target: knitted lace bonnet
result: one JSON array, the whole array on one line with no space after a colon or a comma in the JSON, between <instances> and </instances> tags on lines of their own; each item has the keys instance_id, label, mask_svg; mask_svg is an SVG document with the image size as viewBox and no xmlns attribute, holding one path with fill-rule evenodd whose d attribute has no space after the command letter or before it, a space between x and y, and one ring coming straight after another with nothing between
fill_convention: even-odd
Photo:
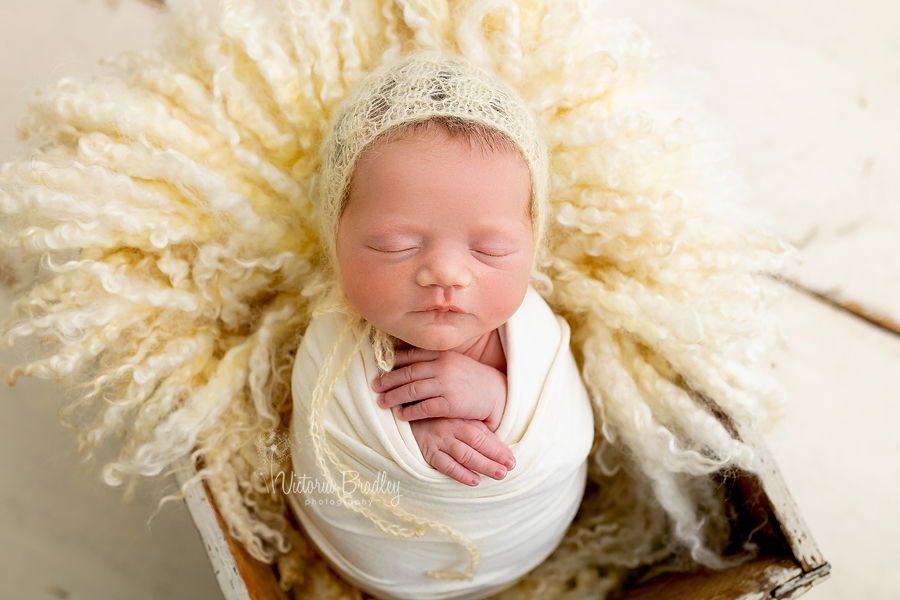
<instances>
[{"instance_id":1,"label":"knitted lace bonnet","mask_svg":"<svg viewBox=\"0 0 900 600\"><path fill-rule=\"evenodd\" d=\"M320 166L313 193L315 217L321 240L334 264L337 229L347 196L348 189L357 161L367 148L381 136L402 126L434 119L447 118L472 123L500 133L518 149L531 172L531 215L536 257L540 255L546 225L548 174L547 152L530 111L515 91L499 79L475 67L463 59L428 52L410 55L396 64L383 66L364 79L357 90L341 104L320 150Z\"/></svg>"}]
</instances>

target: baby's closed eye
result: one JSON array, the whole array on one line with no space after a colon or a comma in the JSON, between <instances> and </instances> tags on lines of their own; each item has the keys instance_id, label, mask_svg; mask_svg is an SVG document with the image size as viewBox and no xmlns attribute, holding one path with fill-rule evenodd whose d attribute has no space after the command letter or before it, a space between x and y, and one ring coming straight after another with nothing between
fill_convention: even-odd
<instances>
[{"instance_id":1,"label":"baby's closed eye","mask_svg":"<svg viewBox=\"0 0 900 600\"><path fill-rule=\"evenodd\" d=\"M514 243L506 241L499 240L495 241L479 242L471 245L470 250L476 254L487 257L494 258L502 258L516 253L519 249L518 245Z\"/></svg>"},{"instance_id":2,"label":"baby's closed eye","mask_svg":"<svg viewBox=\"0 0 900 600\"><path fill-rule=\"evenodd\" d=\"M412 236L402 236L392 235L390 236L376 236L369 239L365 242L366 247L377 252L392 254L396 254L415 250L421 247L421 241Z\"/></svg>"},{"instance_id":3,"label":"baby's closed eye","mask_svg":"<svg viewBox=\"0 0 900 600\"><path fill-rule=\"evenodd\" d=\"M372 250L382 253L389 254L398 254L406 252L410 252L415 250L418 248L415 246L389 247L383 247L367 246Z\"/></svg>"},{"instance_id":4,"label":"baby's closed eye","mask_svg":"<svg viewBox=\"0 0 900 600\"><path fill-rule=\"evenodd\" d=\"M472 249L472 251L479 255L487 257L496 258L502 258L514 254L516 250L494 250Z\"/></svg>"}]
</instances>

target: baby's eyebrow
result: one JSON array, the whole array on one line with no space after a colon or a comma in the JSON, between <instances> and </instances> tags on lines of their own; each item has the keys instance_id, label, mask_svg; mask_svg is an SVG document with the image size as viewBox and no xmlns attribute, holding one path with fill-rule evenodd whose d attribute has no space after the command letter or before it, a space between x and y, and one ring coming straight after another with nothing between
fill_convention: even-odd
<instances>
[{"instance_id":1,"label":"baby's eyebrow","mask_svg":"<svg viewBox=\"0 0 900 600\"><path fill-rule=\"evenodd\" d=\"M384 235L413 235L421 233L421 225L414 222L404 221L381 221L376 223L372 223L367 230L366 234L386 236Z\"/></svg>"},{"instance_id":2,"label":"baby's eyebrow","mask_svg":"<svg viewBox=\"0 0 900 600\"><path fill-rule=\"evenodd\" d=\"M385 224L378 224L377 228L365 232L362 237L363 242L371 245L403 243L413 243L417 244L421 243L423 236L422 232L414 228L408 227L398 227Z\"/></svg>"},{"instance_id":3,"label":"baby's eyebrow","mask_svg":"<svg viewBox=\"0 0 900 600\"><path fill-rule=\"evenodd\" d=\"M478 232L470 238L477 241L514 241L516 236L511 231L501 230L486 230L488 231Z\"/></svg>"},{"instance_id":4,"label":"baby's eyebrow","mask_svg":"<svg viewBox=\"0 0 900 600\"><path fill-rule=\"evenodd\" d=\"M471 228L472 238L489 238L493 237L500 238L507 238L511 239L516 237L516 232L521 225L519 221L494 221L489 223L485 223L480 225L476 223Z\"/></svg>"}]
</instances>

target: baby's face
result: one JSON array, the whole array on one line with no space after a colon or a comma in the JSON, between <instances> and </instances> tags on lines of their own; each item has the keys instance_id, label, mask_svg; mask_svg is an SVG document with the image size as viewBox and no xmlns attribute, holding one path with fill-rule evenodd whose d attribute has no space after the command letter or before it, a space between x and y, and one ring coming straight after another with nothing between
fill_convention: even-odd
<instances>
[{"instance_id":1,"label":"baby's face","mask_svg":"<svg viewBox=\"0 0 900 600\"><path fill-rule=\"evenodd\" d=\"M338 226L337 255L341 279L350 302L375 327L411 345L427 349L464 351L482 336L505 323L519 307L528 288L534 249L529 209L530 177L526 162L514 151L494 151L471 146L465 139L455 139L439 128L375 146L361 156L352 180L350 195Z\"/></svg>"}]
</instances>

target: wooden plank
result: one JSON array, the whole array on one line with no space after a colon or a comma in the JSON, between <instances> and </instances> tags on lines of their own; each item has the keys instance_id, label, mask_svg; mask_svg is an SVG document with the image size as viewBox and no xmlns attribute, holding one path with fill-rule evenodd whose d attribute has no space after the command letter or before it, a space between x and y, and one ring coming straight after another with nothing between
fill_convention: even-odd
<instances>
[{"instance_id":1,"label":"wooden plank","mask_svg":"<svg viewBox=\"0 0 900 600\"><path fill-rule=\"evenodd\" d=\"M757 474L741 473L722 482L729 488L728 496L741 517L733 523L736 541L741 542L747 539L750 531L754 531L753 541L758 544L761 555L742 564L720 571L703 568L684 573L666 574L636 586L617 596L617 600L785 600L798 597L829 576L831 567L823 558L786 486L780 473L765 444L755 430L736 426L729 419L724 419L726 426L757 451L762 464L761 472Z\"/></svg>"},{"instance_id":2,"label":"wooden plank","mask_svg":"<svg viewBox=\"0 0 900 600\"><path fill-rule=\"evenodd\" d=\"M744 564L719 571L700 569L691 572L667 574L654 579L617 597L616 600L759 600L773 598L772 591L803 575L802 570L792 559L783 557L757 558Z\"/></svg>"},{"instance_id":3,"label":"wooden plank","mask_svg":"<svg viewBox=\"0 0 900 600\"><path fill-rule=\"evenodd\" d=\"M752 203L761 205L784 237L801 248L804 264L789 276L807 288L862 306L863 310L900 324L900 170L892 167L900 163L900 81L900 47L896 43L896 26L900 21L900 3L879 1L816 3L812 2L689 0L611 0L603 4L605 13L630 17L661 39L667 56L658 76L700 98L713 119L700 120L701 126L714 122L728 133L736 169L752 185Z\"/></svg>"},{"instance_id":4,"label":"wooden plank","mask_svg":"<svg viewBox=\"0 0 900 600\"><path fill-rule=\"evenodd\" d=\"M185 489L185 501L206 548L215 574L225 600L252 600L229 543L219 514L204 484L194 482ZM174 473L180 487L195 473L195 469L188 459L184 459L180 469Z\"/></svg>"},{"instance_id":5,"label":"wooden plank","mask_svg":"<svg viewBox=\"0 0 900 600\"><path fill-rule=\"evenodd\" d=\"M229 534L225 523L206 484L193 483L190 487L185 499L209 554L217 578L226 600L289 600L288 596L280 587L273 565L264 563L251 556L241 544ZM189 468L176 472L176 476L181 486L196 472L186 459L182 464Z\"/></svg>"},{"instance_id":6,"label":"wooden plank","mask_svg":"<svg viewBox=\"0 0 900 600\"><path fill-rule=\"evenodd\" d=\"M812 586L821 582L829 577L831 568L829 564L826 563L812 571L804 574L780 586L772 591L772 597L782 600L791 600L800 596L808 591Z\"/></svg>"},{"instance_id":7,"label":"wooden plank","mask_svg":"<svg viewBox=\"0 0 900 600\"><path fill-rule=\"evenodd\" d=\"M797 561L805 572L811 572L826 564L822 555L802 517L799 509L792 497L770 451L760 435L754 429L737 424L735 428L741 440L753 447L759 457L761 465L758 477L762 489L771 503L774 515Z\"/></svg>"},{"instance_id":8,"label":"wooden plank","mask_svg":"<svg viewBox=\"0 0 900 600\"><path fill-rule=\"evenodd\" d=\"M204 489L229 549L251 600L289 600L288 595L279 587L278 578L273 565L261 562L250 555L241 543L230 535L212 496L208 487L204 484Z\"/></svg>"},{"instance_id":9,"label":"wooden plank","mask_svg":"<svg viewBox=\"0 0 900 600\"><path fill-rule=\"evenodd\" d=\"M780 470L824 554L840 574L831 582L811 594L823 600L858 598L885 600L900 598L900 575L894 566L897 560L896 541L900 536L900 521L895 507L900 496L900 479L886 475L900 472L900 440L895 429L900 417L897 391L900 387L900 338L839 313L804 294L791 292L781 306L786 343L772 354L772 374L782 381L791 400L787 417L772 432L766 432L766 442L777 458Z\"/></svg>"},{"instance_id":10,"label":"wooden plank","mask_svg":"<svg viewBox=\"0 0 900 600\"><path fill-rule=\"evenodd\" d=\"M831 568L828 562L809 572L805 572L798 562L789 556L760 556L745 563L722 570L700 568L687 572L662 575L628 589L620 595L614 596L616 600L788 600L800 597L815 585L824 581L829 577Z\"/></svg>"},{"instance_id":11,"label":"wooden plank","mask_svg":"<svg viewBox=\"0 0 900 600\"><path fill-rule=\"evenodd\" d=\"M237 540L230 535L207 486L195 482L189 486L185 494L185 501L204 542L216 576L226 600L288 600L286 593L279 587L277 578L272 565L263 563L252 557ZM176 478L181 486L196 472L186 459L182 463L186 468L176 472Z\"/></svg>"},{"instance_id":12,"label":"wooden plank","mask_svg":"<svg viewBox=\"0 0 900 600\"><path fill-rule=\"evenodd\" d=\"M817 291L794 280L781 276L776 276L772 278L786 285L798 292L810 297L838 310L853 316L888 333L900 336L900 324L887 316L875 312L870 308L853 301L841 298L839 294Z\"/></svg>"}]
</instances>

